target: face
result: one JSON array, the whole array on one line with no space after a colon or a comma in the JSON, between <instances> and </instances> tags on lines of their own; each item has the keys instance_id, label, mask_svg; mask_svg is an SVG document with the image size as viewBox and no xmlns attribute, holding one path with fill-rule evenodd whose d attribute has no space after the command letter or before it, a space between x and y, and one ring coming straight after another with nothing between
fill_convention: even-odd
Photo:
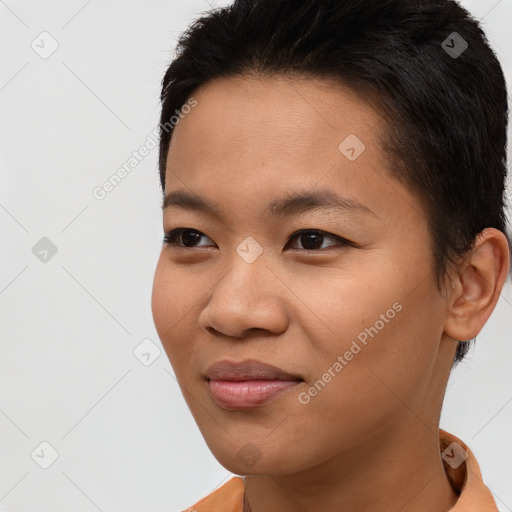
<instances>
[{"instance_id":1,"label":"face","mask_svg":"<svg viewBox=\"0 0 512 512\"><path fill-rule=\"evenodd\" d=\"M349 90L313 79L239 77L212 81L193 94L197 103L175 128L167 159L165 195L178 192L208 201L210 208L192 207L190 202L173 200L163 211L163 232L187 228L163 245L154 280L152 306L155 325L187 403L212 453L222 465L235 474L290 474L312 468L382 436L400 423L410 421L412 408L427 423L436 416L444 385L436 370L441 360L452 362L454 343L448 353L443 332L446 304L436 286L426 218L417 198L391 176L378 138L386 123L371 107ZM217 401L211 393L213 383L204 378L210 365L225 360L235 363L254 360L270 364L298 378L268 399L255 403L262 386L248 384L250 406L240 398L241 384L214 384L227 395L239 394L239 402Z\"/></svg>"}]
</instances>

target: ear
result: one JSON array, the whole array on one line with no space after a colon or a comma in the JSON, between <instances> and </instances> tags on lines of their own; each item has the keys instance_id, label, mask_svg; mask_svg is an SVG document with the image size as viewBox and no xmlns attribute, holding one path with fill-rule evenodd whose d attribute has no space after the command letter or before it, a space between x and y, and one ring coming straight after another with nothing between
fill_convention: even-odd
<instances>
[{"instance_id":1,"label":"ear","mask_svg":"<svg viewBox=\"0 0 512 512\"><path fill-rule=\"evenodd\" d=\"M449 336L457 340L466 341L470 340L477 336L490 316L497 303L508 274L510 258L508 241L504 233L494 228L487 228L477 235L474 248L470 255L458 269L454 282L448 305L449 309L443 331Z\"/></svg>"}]
</instances>

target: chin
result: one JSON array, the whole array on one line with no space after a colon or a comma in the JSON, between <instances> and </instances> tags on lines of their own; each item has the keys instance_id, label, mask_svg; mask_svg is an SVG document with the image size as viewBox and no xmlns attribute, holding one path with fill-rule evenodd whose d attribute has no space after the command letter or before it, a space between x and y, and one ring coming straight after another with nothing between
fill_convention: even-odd
<instances>
[{"instance_id":1,"label":"chin","mask_svg":"<svg viewBox=\"0 0 512 512\"><path fill-rule=\"evenodd\" d=\"M262 450L260 451L254 444L249 441L238 446L239 443L228 441L228 446L215 446L208 444L209 448L216 459L224 468L234 474L242 476L251 475L260 475L264 476L269 474L280 475L293 473L294 471L290 463L289 457L283 457L279 452L268 446L270 457L265 457Z\"/></svg>"}]
</instances>

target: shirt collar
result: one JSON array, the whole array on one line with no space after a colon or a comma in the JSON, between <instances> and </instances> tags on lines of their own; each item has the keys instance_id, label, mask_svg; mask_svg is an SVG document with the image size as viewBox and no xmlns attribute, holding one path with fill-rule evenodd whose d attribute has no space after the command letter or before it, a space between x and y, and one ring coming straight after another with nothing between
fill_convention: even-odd
<instances>
[{"instance_id":1,"label":"shirt collar","mask_svg":"<svg viewBox=\"0 0 512 512\"><path fill-rule=\"evenodd\" d=\"M474 454L464 442L457 437L439 428L439 436L440 448L443 462L446 473L454 490L459 494L459 498L454 506L448 512L499 512L493 497L488 487L484 484L479 466Z\"/></svg>"}]
</instances>

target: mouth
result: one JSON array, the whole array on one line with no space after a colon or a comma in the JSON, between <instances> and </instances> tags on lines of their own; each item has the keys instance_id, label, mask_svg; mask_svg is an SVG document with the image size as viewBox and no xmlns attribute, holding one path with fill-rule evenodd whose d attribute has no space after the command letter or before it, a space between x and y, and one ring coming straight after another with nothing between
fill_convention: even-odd
<instances>
[{"instance_id":1,"label":"mouth","mask_svg":"<svg viewBox=\"0 0 512 512\"><path fill-rule=\"evenodd\" d=\"M223 360L210 366L205 373L205 378L208 384L210 394L215 402L221 407L227 409L240 409L261 406L285 392L305 381L300 376L292 374L274 366L254 360L250 360L239 363Z\"/></svg>"}]
</instances>

